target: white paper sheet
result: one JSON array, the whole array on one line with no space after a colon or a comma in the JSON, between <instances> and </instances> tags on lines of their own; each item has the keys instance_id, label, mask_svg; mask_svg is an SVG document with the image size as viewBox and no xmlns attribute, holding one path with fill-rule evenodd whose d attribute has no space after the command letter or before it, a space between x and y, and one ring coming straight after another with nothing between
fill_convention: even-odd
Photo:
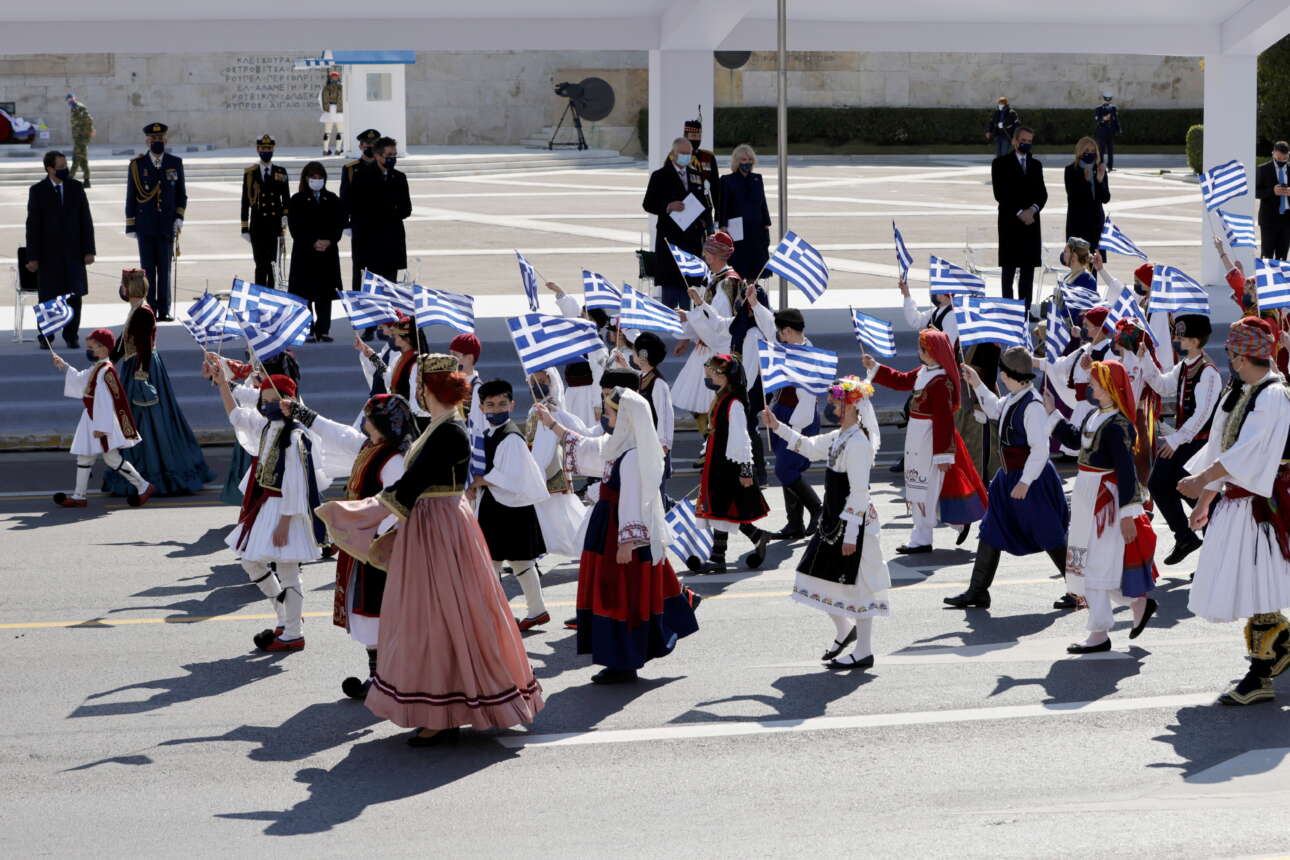
<instances>
[{"instance_id":1,"label":"white paper sheet","mask_svg":"<svg viewBox=\"0 0 1290 860\"><path fill-rule=\"evenodd\" d=\"M683 201L684 209L670 213L671 217L683 230L687 230L691 225L703 212L705 208L703 203L691 192Z\"/></svg>"},{"instance_id":2,"label":"white paper sheet","mask_svg":"<svg viewBox=\"0 0 1290 860\"><path fill-rule=\"evenodd\" d=\"M734 242L738 242L742 241L744 237L742 217L731 218L727 223L727 229L726 231Z\"/></svg>"}]
</instances>

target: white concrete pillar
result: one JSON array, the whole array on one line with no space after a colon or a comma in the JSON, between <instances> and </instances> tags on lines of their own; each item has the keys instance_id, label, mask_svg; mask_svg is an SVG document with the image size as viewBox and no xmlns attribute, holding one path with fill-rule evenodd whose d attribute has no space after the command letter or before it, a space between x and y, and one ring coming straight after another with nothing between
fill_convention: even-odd
<instances>
[{"instance_id":1,"label":"white concrete pillar","mask_svg":"<svg viewBox=\"0 0 1290 860\"><path fill-rule=\"evenodd\" d=\"M1256 157L1257 57L1253 55L1217 55L1204 57L1204 131L1203 170L1237 158L1246 166L1250 195L1224 203L1222 208L1238 214L1253 215L1255 210L1253 171ZM1216 232L1222 237L1222 229L1216 215L1207 214L1202 206L1201 211L1205 219L1201 227L1203 282L1210 286L1222 285L1225 272L1212 244L1212 235ZM1248 275L1252 273L1254 249L1243 248L1236 251ZM1220 301L1211 296L1211 305Z\"/></svg>"},{"instance_id":2,"label":"white concrete pillar","mask_svg":"<svg viewBox=\"0 0 1290 860\"><path fill-rule=\"evenodd\" d=\"M650 50L648 60L648 140L643 142L650 168L655 169L662 165L674 139L682 135L685 120L695 119L701 106L704 125L702 147L712 149L713 132L714 62L712 50Z\"/></svg>"}]
</instances>

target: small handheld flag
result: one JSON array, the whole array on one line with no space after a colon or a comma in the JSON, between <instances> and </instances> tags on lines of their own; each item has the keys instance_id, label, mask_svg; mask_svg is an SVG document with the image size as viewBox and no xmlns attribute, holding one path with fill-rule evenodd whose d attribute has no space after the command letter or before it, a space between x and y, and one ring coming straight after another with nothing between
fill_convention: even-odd
<instances>
[{"instance_id":1,"label":"small handheld flag","mask_svg":"<svg viewBox=\"0 0 1290 860\"><path fill-rule=\"evenodd\" d=\"M584 288L584 307L588 309L600 309L617 312L622 302L622 295L618 288L604 276L584 269L582 273Z\"/></svg>"},{"instance_id":2,"label":"small handheld flag","mask_svg":"<svg viewBox=\"0 0 1290 860\"><path fill-rule=\"evenodd\" d=\"M1257 247L1255 228L1255 221L1253 217L1234 214L1218 208L1216 212L1224 224L1226 236L1229 244L1234 248L1239 247Z\"/></svg>"},{"instance_id":3,"label":"small handheld flag","mask_svg":"<svg viewBox=\"0 0 1290 860\"><path fill-rule=\"evenodd\" d=\"M604 346L597 334L595 324L587 320L556 317L540 314L527 314L507 319L508 327L522 365L527 375L541 370L575 360Z\"/></svg>"},{"instance_id":4,"label":"small handheld flag","mask_svg":"<svg viewBox=\"0 0 1290 860\"><path fill-rule=\"evenodd\" d=\"M346 311L351 327L357 330L398 321L398 317L391 304L386 300L375 295L356 291L337 291Z\"/></svg>"},{"instance_id":5,"label":"small handheld flag","mask_svg":"<svg viewBox=\"0 0 1290 860\"><path fill-rule=\"evenodd\" d=\"M825 394L836 375L838 358L836 353L804 344L800 345L769 342L759 339L758 343L760 371L764 391L769 393L788 386L795 386L815 395Z\"/></svg>"},{"instance_id":6,"label":"small handheld flag","mask_svg":"<svg viewBox=\"0 0 1290 860\"><path fill-rule=\"evenodd\" d=\"M234 312L240 323L251 351L258 361L263 362L281 353L293 345L303 342L313 322L313 315L305 305L282 306L275 311L270 312L262 308L258 319L254 321L238 312Z\"/></svg>"},{"instance_id":7,"label":"small handheld flag","mask_svg":"<svg viewBox=\"0 0 1290 860\"><path fill-rule=\"evenodd\" d=\"M1290 263L1273 259L1255 258L1255 274L1257 302L1259 310L1290 307Z\"/></svg>"},{"instance_id":8,"label":"small handheld flag","mask_svg":"<svg viewBox=\"0 0 1290 860\"><path fill-rule=\"evenodd\" d=\"M528 260L520 252L515 251L523 286L528 302L531 311L536 312L539 306L538 279L536 270Z\"/></svg>"},{"instance_id":9,"label":"small handheld flag","mask_svg":"<svg viewBox=\"0 0 1290 860\"><path fill-rule=\"evenodd\" d=\"M701 561L709 560L714 540L710 532L698 524L692 500L687 499L676 503L665 516L665 520L672 530L674 538L669 547L683 562L687 562L692 558L697 558Z\"/></svg>"},{"instance_id":10,"label":"small handheld flag","mask_svg":"<svg viewBox=\"0 0 1290 860\"><path fill-rule=\"evenodd\" d=\"M231 319L228 310L217 297L205 292L187 310L187 318L180 320L201 347L205 347L219 344L242 338L243 334L235 320Z\"/></svg>"},{"instance_id":11,"label":"small handheld flag","mask_svg":"<svg viewBox=\"0 0 1290 860\"><path fill-rule=\"evenodd\" d=\"M1145 331L1152 343L1158 346L1158 342L1139 303L1138 298L1131 285L1124 285L1120 295L1110 309L1104 323L1104 329L1114 332L1117 324L1121 319L1129 319L1137 326Z\"/></svg>"},{"instance_id":12,"label":"small handheld flag","mask_svg":"<svg viewBox=\"0 0 1290 860\"><path fill-rule=\"evenodd\" d=\"M960 346L965 347L982 343L996 343L1008 346L1029 346L1030 340L1027 328L1026 302L1020 299L994 298L971 295L956 295L954 301Z\"/></svg>"},{"instance_id":13,"label":"small handheld flag","mask_svg":"<svg viewBox=\"0 0 1290 860\"><path fill-rule=\"evenodd\" d=\"M896 355L894 328L891 323L857 310L851 309L853 327L857 340L862 346L866 346L878 355L890 358Z\"/></svg>"},{"instance_id":14,"label":"small handheld flag","mask_svg":"<svg viewBox=\"0 0 1290 860\"><path fill-rule=\"evenodd\" d=\"M475 332L474 297L444 290L431 289L418 285L414 285L416 326L421 329L437 324L446 325L461 333L471 333Z\"/></svg>"},{"instance_id":15,"label":"small handheld flag","mask_svg":"<svg viewBox=\"0 0 1290 860\"><path fill-rule=\"evenodd\" d=\"M985 280L966 269L934 255L929 256L930 294L968 294L985 295Z\"/></svg>"},{"instance_id":16,"label":"small handheld flag","mask_svg":"<svg viewBox=\"0 0 1290 860\"><path fill-rule=\"evenodd\" d=\"M676 312L628 285L624 284L622 290L621 308L618 323L622 329L631 329L666 333L680 337L684 335L684 329Z\"/></svg>"},{"instance_id":17,"label":"small handheld flag","mask_svg":"<svg viewBox=\"0 0 1290 860\"><path fill-rule=\"evenodd\" d=\"M1099 248L1108 251L1147 260L1148 256L1119 229L1108 215L1104 220L1100 240Z\"/></svg>"},{"instance_id":18,"label":"small handheld flag","mask_svg":"<svg viewBox=\"0 0 1290 860\"><path fill-rule=\"evenodd\" d=\"M900 270L900 282L907 282L909 271L913 261L913 257L908 250L901 234L894 221L892 223L896 253L897 262Z\"/></svg>"},{"instance_id":19,"label":"small handheld flag","mask_svg":"<svg viewBox=\"0 0 1290 860\"><path fill-rule=\"evenodd\" d=\"M1164 265L1156 265L1153 270L1152 287L1149 299L1150 312L1165 312L1209 315L1208 293L1204 287L1178 268Z\"/></svg>"},{"instance_id":20,"label":"small handheld flag","mask_svg":"<svg viewBox=\"0 0 1290 860\"><path fill-rule=\"evenodd\" d=\"M407 315L413 315L415 308L415 299L411 287L396 283L365 269L362 276L360 290L364 293L373 295L385 300L395 309Z\"/></svg>"},{"instance_id":21,"label":"small handheld flag","mask_svg":"<svg viewBox=\"0 0 1290 860\"><path fill-rule=\"evenodd\" d=\"M1201 178L1201 191L1208 211L1212 211L1225 202L1248 193L1248 184L1245 167L1239 160L1235 159L1205 171Z\"/></svg>"},{"instance_id":22,"label":"small handheld flag","mask_svg":"<svg viewBox=\"0 0 1290 860\"><path fill-rule=\"evenodd\" d=\"M685 278L704 278L708 272L708 268L704 260L677 247L669 241L667 244L672 256L676 263L679 271Z\"/></svg>"},{"instance_id":23,"label":"small handheld flag","mask_svg":"<svg viewBox=\"0 0 1290 860\"><path fill-rule=\"evenodd\" d=\"M38 331L47 339L51 337L72 321L73 311L67 301L71 294L67 294L39 303L34 306Z\"/></svg>"},{"instance_id":24,"label":"small handheld flag","mask_svg":"<svg viewBox=\"0 0 1290 860\"><path fill-rule=\"evenodd\" d=\"M812 246L793 231L788 231L783 238L766 264L765 268L779 275L795 285L805 294L808 300L813 303L820 298L828 287L829 271L821 254Z\"/></svg>"},{"instance_id":25,"label":"small handheld flag","mask_svg":"<svg viewBox=\"0 0 1290 860\"><path fill-rule=\"evenodd\" d=\"M1050 307L1047 320L1045 344L1045 357L1050 362L1054 362L1063 355L1071 339L1071 330L1066 316L1059 313L1055 304Z\"/></svg>"}]
</instances>

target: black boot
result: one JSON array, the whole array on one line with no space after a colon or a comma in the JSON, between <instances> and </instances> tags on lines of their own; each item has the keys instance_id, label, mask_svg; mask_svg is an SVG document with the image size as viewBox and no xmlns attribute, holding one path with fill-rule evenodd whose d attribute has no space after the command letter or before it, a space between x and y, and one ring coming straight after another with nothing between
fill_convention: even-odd
<instances>
[{"instance_id":1,"label":"black boot","mask_svg":"<svg viewBox=\"0 0 1290 860\"><path fill-rule=\"evenodd\" d=\"M899 474L903 474L905 466L904 465L904 458L902 455L901 459L888 470L890 473Z\"/></svg>"},{"instance_id":2,"label":"black boot","mask_svg":"<svg viewBox=\"0 0 1290 860\"><path fill-rule=\"evenodd\" d=\"M1276 701L1271 677L1272 661L1263 659L1251 658L1249 670L1244 678L1236 685L1218 698L1218 703L1230 706L1241 706L1255 704L1266 701Z\"/></svg>"},{"instance_id":3,"label":"black boot","mask_svg":"<svg viewBox=\"0 0 1290 860\"><path fill-rule=\"evenodd\" d=\"M802 476L792 485L801 505L809 512L810 516L806 529L806 536L813 535L817 529L822 510L822 503L814 489Z\"/></svg>"},{"instance_id":4,"label":"black boot","mask_svg":"<svg viewBox=\"0 0 1290 860\"><path fill-rule=\"evenodd\" d=\"M1067 547L1065 545L1045 551L1056 567L1059 574L1064 576L1067 553Z\"/></svg>"},{"instance_id":5,"label":"black boot","mask_svg":"<svg viewBox=\"0 0 1290 860\"><path fill-rule=\"evenodd\" d=\"M804 507L794 485L784 485L782 489L786 513L786 525L779 531L770 533L769 537L774 540L799 540L806 536L807 532L803 524Z\"/></svg>"},{"instance_id":6,"label":"black boot","mask_svg":"<svg viewBox=\"0 0 1290 860\"><path fill-rule=\"evenodd\" d=\"M751 569L759 569L765 559L765 552L770 539L770 534L750 524L742 524L739 530L754 543L754 549L745 559L747 566Z\"/></svg>"},{"instance_id":7,"label":"black boot","mask_svg":"<svg viewBox=\"0 0 1290 860\"><path fill-rule=\"evenodd\" d=\"M728 541L728 533L717 529L713 534L713 547L709 559L696 573L707 574L722 573L726 572L726 553Z\"/></svg>"},{"instance_id":8,"label":"black boot","mask_svg":"<svg viewBox=\"0 0 1290 860\"><path fill-rule=\"evenodd\" d=\"M981 541L978 547L971 579L967 590L961 594L943 599L944 604L958 608L990 608L991 601L988 590L994 579L1001 556L1000 550Z\"/></svg>"}]
</instances>

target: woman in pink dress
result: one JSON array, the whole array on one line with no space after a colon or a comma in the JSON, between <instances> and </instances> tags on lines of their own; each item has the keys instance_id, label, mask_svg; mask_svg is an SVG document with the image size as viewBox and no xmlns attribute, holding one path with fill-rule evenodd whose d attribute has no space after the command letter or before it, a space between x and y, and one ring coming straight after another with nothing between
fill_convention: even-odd
<instances>
[{"instance_id":1,"label":"woman in pink dress","mask_svg":"<svg viewBox=\"0 0 1290 860\"><path fill-rule=\"evenodd\" d=\"M379 635L378 662L365 703L373 713L404 727L418 727L407 740L413 746L435 745L457 734L459 727L500 728L531 722L543 705L541 687L534 675L479 526L463 496L469 469L470 441L458 409L469 387L452 355L421 355L419 402L431 417L429 426L406 454L404 477L374 497L358 501L326 503L317 509L337 546L360 561L378 563L388 570ZM400 521L397 531L373 543L377 526L392 511Z\"/></svg>"}]
</instances>

